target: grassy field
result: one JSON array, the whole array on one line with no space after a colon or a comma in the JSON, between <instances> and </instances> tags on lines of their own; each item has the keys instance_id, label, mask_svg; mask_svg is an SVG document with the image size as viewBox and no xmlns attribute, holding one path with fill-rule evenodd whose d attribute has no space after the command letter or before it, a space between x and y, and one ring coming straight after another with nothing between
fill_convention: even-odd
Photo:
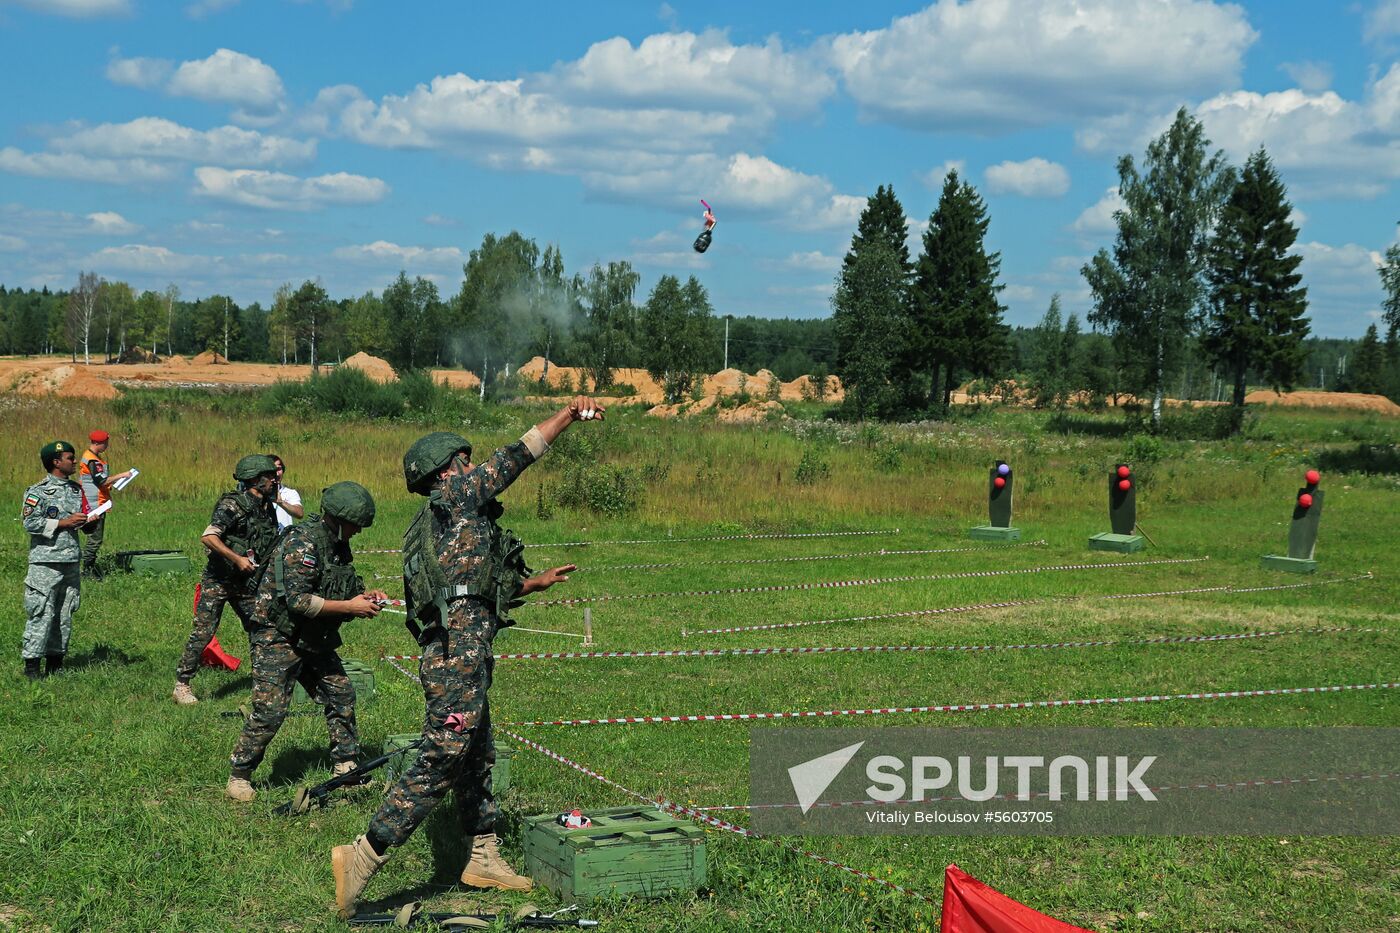
<instances>
[{"instance_id":1,"label":"grassy field","mask_svg":"<svg viewBox=\"0 0 1400 933\"><path fill-rule=\"evenodd\" d=\"M661 421L618 409L604 425L580 425L505 495L508 523L530 543L672 538L656 544L531 549L534 566L576 560L585 570L548 596L633 594L1117 561L1085 548L1087 535L1107 529L1102 476L1119 457L1137 466L1140 519L1158 546L1128 560L1209 557L1205 562L918 581L849 588L596 602L591 612L601 650L781 646L1010 644L1333 628L1248 641L1039 650L499 662L492 697L496 722L649 715L815 710L1364 684L1400 680L1397 479L1393 467L1396 421L1294 410L1264 411L1243 441L1204 442L1123 436L1114 417L1080 416L1052 431L1044 414L985 410L949 424L867 428L809 420L743 428ZM296 787L329 776L324 724L316 717L290 717L255 778L260 799L240 808L222 796L238 720L221 716L248 699L247 676L205 671L194 682L201 704L177 708L169 698L174 665L189 628L194 573L158 578L117 575L85 587L66 673L33 686L22 679L16 652L0 675L0 928L67 930L343 930L333 914L328 850L363 831L380 786L347 794L339 806L294 819L271 815ZM794 839L796 845L938 899L948 863L1063 921L1101 930L1375 930L1400 926L1400 843L1387 838L1068 838L881 837ZM15 523L0 542L0 586L8 644L18 643L26 541L16 519L23 488L40 477L36 449L55 435L77 442L97 425L111 431L113 467L142 469L109 521L105 550L172 547L196 557L198 534L238 455L272 448L289 462L289 479L314 509L320 487L344 478L365 482L380 501L380 521L355 540L356 548L393 548L419 500L403 491L399 458L424 424L253 415L236 401L61 406L0 395L0 425L9 449L0 471ZM796 930L937 929L937 906L832 869L775 845L708 830L709 886L692 897L591 905L606 930ZM704 807L747 801L749 724L705 722L622 726L528 726L513 730L640 793ZM915 724L1181 726L1400 725L1400 695L1376 691L1246 699L818 720L826 728ZM1301 582L1259 569L1259 555L1283 550L1292 494L1311 465L1322 466L1327 497L1318 552L1323 587L1126 600L1059 600L1001 609L704 636L691 631L1040 598ZM439 910L518 906L524 898L470 894L453 884L466 855L441 811L392 860L367 891L371 909L424 898ZM517 816L634 802L604 784L517 745L506 811ZM884 549L967 548L966 528L984 521L986 465L999 456L1017 465L1017 523L1038 546L919 555L879 554ZM365 751L421 725L422 695L410 679L377 662L378 696L358 711ZM452 424L485 449L518 436L545 411L508 405L475 410ZM415 653L395 615L345 625L346 658ZM500 652L569 651L578 639L508 629L496 641ZM581 633L580 607L523 608L520 626ZM891 535L681 542L694 536L899 529ZM358 566L399 596L397 557L365 554ZM226 649L248 655L236 619L220 629ZM717 561L831 555L841 559L738 564ZM542 890L529 898L549 910L561 905ZM609 570L642 561L677 566Z\"/></svg>"}]
</instances>

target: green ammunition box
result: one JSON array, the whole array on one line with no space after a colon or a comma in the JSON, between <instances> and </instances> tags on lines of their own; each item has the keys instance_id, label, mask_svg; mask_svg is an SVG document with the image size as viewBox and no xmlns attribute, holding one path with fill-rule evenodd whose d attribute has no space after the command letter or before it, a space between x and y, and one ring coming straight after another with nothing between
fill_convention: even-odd
<instances>
[{"instance_id":1,"label":"green ammunition box","mask_svg":"<svg viewBox=\"0 0 1400 933\"><path fill-rule=\"evenodd\" d=\"M654 897L695 890L706 883L705 832L688 821L671 816L654 807L641 806L585 811L593 825L572 830L557 823L557 813L526 818L525 850L526 873L568 903L612 895Z\"/></svg>"},{"instance_id":2,"label":"green ammunition box","mask_svg":"<svg viewBox=\"0 0 1400 933\"><path fill-rule=\"evenodd\" d=\"M175 550L138 550L118 552L115 556L117 566L125 572L170 573L184 572L191 569L191 561L183 552Z\"/></svg>"},{"instance_id":3,"label":"green ammunition box","mask_svg":"<svg viewBox=\"0 0 1400 933\"><path fill-rule=\"evenodd\" d=\"M368 703L375 697L375 680L373 670L368 663L354 659L343 659L343 665L355 691L357 704ZM299 682L294 686L293 703L308 704L314 702Z\"/></svg>"},{"instance_id":4,"label":"green ammunition box","mask_svg":"<svg viewBox=\"0 0 1400 933\"><path fill-rule=\"evenodd\" d=\"M1127 554L1143 550L1145 546L1144 539L1141 535L1109 533L1101 533L1090 536L1089 545L1090 549L1110 551Z\"/></svg>"},{"instance_id":5,"label":"green ammunition box","mask_svg":"<svg viewBox=\"0 0 1400 933\"><path fill-rule=\"evenodd\" d=\"M395 753L385 767L385 779L390 782L397 780L417 758L418 748L407 748L410 744L421 737L419 733L390 735L386 737L383 748L384 754ZM513 752L511 748L497 744L495 748L496 760L492 770L492 793L498 796L504 794L510 787Z\"/></svg>"}]
</instances>

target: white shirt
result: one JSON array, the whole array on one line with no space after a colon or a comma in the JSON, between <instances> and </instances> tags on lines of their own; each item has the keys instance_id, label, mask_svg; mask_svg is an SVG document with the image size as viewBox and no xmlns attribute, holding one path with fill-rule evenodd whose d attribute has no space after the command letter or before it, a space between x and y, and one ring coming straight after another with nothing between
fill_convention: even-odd
<instances>
[{"instance_id":1,"label":"white shirt","mask_svg":"<svg viewBox=\"0 0 1400 933\"><path fill-rule=\"evenodd\" d=\"M292 525L297 521L282 506L278 501L275 508L279 531ZM301 505L302 501L297 490L284 486L280 488L278 499L293 505Z\"/></svg>"}]
</instances>

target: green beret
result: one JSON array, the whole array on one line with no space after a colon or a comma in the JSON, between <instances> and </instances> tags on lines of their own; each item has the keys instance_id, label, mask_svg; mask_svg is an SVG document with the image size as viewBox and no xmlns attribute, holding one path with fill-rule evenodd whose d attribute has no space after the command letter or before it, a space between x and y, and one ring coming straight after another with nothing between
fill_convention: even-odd
<instances>
[{"instance_id":1,"label":"green beret","mask_svg":"<svg viewBox=\"0 0 1400 933\"><path fill-rule=\"evenodd\" d=\"M44 445L41 449L40 454L41 461L46 464L58 459L59 455L66 452L72 452L76 454L76 450L71 443L65 441L57 440Z\"/></svg>"}]
</instances>

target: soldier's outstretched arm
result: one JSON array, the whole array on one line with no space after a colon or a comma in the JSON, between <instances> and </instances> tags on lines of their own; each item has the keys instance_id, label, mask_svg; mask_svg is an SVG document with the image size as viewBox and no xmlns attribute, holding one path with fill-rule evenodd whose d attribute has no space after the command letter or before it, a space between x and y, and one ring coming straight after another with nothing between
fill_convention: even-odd
<instances>
[{"instance_id":1,"label":"soldier's outstretched arm","mask_svg":"<svg viewBox=\"0 0 1400 933\"><path fill-rule=\"evenodd\" d=\"M594 400L585 396L578 396L553 415L533 427L518 441L504 446L465 473L451 478L448 483L447 495L460 503L472 507L499 494L509 487L525 468L540 458L564 430L575 421L603 420L605 409Z\"/></svg>"}]
</instances>

